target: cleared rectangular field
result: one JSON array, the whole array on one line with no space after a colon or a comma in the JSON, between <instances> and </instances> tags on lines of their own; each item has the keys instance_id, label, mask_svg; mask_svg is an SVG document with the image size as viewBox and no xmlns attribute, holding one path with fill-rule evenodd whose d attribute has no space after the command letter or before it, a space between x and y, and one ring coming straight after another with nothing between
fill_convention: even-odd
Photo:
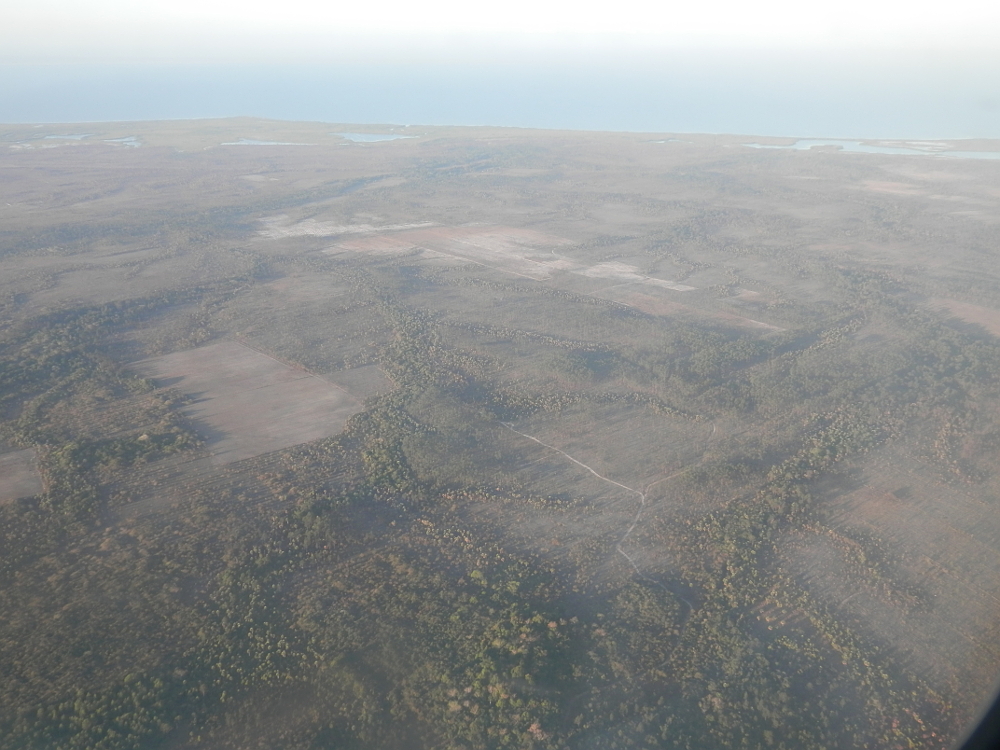
<instances>
[{"instance_id":1,"label":"cleared rectangular field","mask_svg":"<svg viewBox=\"0 0 1000 750\"><path fill-rule=\"evenodd\" d=\"M307 371L292 367L235 341L223 342L136 362L131 368L161 385L173 387L195 398L183 411L192 420L206 442L216 464L221 465L336 434L342 430L348 418L362 409L361 403L343 389Z\"/></svg>"},{"instance_id":2,"label":"cleared rectangular field","mask_svg":"<svg viewBox=\"0 0 1000 750\"><path fill-rule=\"evenodd\" d=\"M931 302L933 308L939 311L945 311L965 322L980 326L988 332L995 336L1000 336L1000 311L994 309L950 299L940 298L934 298Z\"/></svg>"},{"instance_id":3,"label":"cleared rectangular field","mask_svg":"<svg viewBox=\"0 0 1000 750\"><path fill-rule=\"evenodd\" d=\"M44 490L41 478L37 469L36 454L35 449L32 448L0 455L0 505L24 497L30 497L40 493Z\"/></svg>"}]
</instances>

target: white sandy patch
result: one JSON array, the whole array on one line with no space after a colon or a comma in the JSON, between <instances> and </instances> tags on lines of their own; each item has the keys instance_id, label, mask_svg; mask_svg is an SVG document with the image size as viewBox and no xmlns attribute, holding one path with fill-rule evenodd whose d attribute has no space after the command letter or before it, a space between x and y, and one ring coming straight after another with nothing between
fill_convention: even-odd
<instances>
[{"instance_id":1,"label":"white sandy patch","mask_svg":"<svg viewBox=\"0 0 1000 750\"><path fill-rule=\"evenodd\" d=\"M364 234L422 228L433 226L431 222L408 224L378 226L370 224L356 224L344 225L333 222L321 222L314 219L307 219L294 223L288 223L288 217L284 215L260 220L265 224L265 228L259 231L260 236L269 239L276 239L311 236L318 237L325 237L349 234Z\"/></svg>"},{"instance_id":2,"label":"white sandy patch","mask_svg":"<svg viewBox=\"0 0 1000 750\"><path fill-rule=\"evenodd\" d=\"M627 264L616 262L603 262L581 270L573 271L575 273L592 278L605 278L619 280L623 282L640 283L668 289L675 291L690 291L697 288L672 281L659 279L638 273L639 268Z\"/></svg>"}]
</instances>

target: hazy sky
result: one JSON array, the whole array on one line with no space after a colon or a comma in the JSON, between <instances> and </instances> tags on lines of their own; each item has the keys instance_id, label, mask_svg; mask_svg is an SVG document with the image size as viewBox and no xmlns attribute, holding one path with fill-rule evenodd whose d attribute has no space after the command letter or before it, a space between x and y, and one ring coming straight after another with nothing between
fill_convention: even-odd
<instances>
[{"instance_id":1,"label":"hazy sky","mask_svg":"<svg viewBox=\"0 0 1000 750\"><path fill-rule=\"evenodd\" d=\"M77 61L241 61L329 59L360 54L386 55L401 48L422 50L427 54L460 56L526 45L608 46L626 51L638 47L820 47L845 50L874 47L948 51L995 47L1000 36L1000 3L995 0L840 0L824 3L795 0L655 0L503 0L492 2L469 0L323 0L0 0L0 60L7 62Z\"/></svg>"},{"instance_id":2,"label":"hazy sky","mask_svg":"<svg viewBox=\"0 0 1000 750\"><path fill-rule=\"evenodd\" d=\"M0 122L122 120L243 115L342 122L510 125L536 127L689 132L733 132L813 136L1000 137L1000 0L836 0L827 3L781 0L324 0L0 0Z\"/></svg>"}]
</instances>

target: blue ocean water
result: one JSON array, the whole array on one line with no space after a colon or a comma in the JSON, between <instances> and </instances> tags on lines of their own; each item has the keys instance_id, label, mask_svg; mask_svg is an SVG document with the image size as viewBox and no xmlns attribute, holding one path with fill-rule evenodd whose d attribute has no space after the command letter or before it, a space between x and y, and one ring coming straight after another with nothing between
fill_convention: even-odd
<instances>
[{"instance_id":1,"label":"blue ocean water","mask_svg":"<svg viewBox=\"0 0 1000 750\"><path fill-rule=\"evenodd\" d=\"M424 125L480 125L664 133L698 132L810 137L939 139L944 138L1000 138L1000 72L960 66L931 68L892 66L876 69L829 63L790 65L777 60L700 59L676 55L634 61L605 57L557 61L510 61L461 65L443 62L252 65L26 65L0 64L0 122L83 122L247 116L340 123L382 123Z\"/></svg>"}]
</instances>

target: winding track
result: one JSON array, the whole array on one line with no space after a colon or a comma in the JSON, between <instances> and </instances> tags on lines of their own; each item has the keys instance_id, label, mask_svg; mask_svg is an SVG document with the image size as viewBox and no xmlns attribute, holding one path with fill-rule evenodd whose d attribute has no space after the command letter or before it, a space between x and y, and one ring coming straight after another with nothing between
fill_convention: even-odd
<instances>
[{"instance_id":1,"label":"winding track","mask_svg":"<svg viewBox=\"0 0 1000 750\"><path fill-rule=\"evenodd\" d=\"M638 577L656 586L671 596L675 596L685 604L687 609L680 626L674 648L664 661L659 666L667 663L678 645L695 608L693 603L678 592L671 590L661 582L648 576L642 572L634 560L622 547L639 523L646 504L648 494L654 486L683 474L701 465L704 459L654 481L646 486L644 490L640 491L604 476L591 467L562 450L531 435L518 431L509 423L501 422L504 428L515 434L530 440L559 454L605 482L625 490L637 496L640 502L631 524L616 544L616 551L626 559ZM588 690L570 698L563 712L563 720L567 722L571 706L592 691ZM716 433L716 426L713 421L711 432L706 440L710 441ZM595 689L598 691L612 687L617 682Z\"/></svg>"},{"instance_id":2,"label":"winding track","mask_svg":"<svg viewBox=\"0 0 1000 750\"><path fill-rule=\"evenodd\" d=\"M556 452L592 474L600 480L625 490L637 496L640 502L631 524L616 544L616 551L625 558L640 578L657 586L672 596L676 596L688 606L687 620L695 606L686 598L678 593L670 590L662 583L644 574L633 559L622 547L639 523L644 509L649 491L656 485L674 478L691 470L700 465L701 461L690 465L657 480L649 484L641 491L623 484L604 476L591 467L562 450L531 435L518 431L510 423L500 422L506 429L518 435ZM712 431L708 438L709 441L715 435L716 427L712 422Z\"/></svg>"}]
</instances>

